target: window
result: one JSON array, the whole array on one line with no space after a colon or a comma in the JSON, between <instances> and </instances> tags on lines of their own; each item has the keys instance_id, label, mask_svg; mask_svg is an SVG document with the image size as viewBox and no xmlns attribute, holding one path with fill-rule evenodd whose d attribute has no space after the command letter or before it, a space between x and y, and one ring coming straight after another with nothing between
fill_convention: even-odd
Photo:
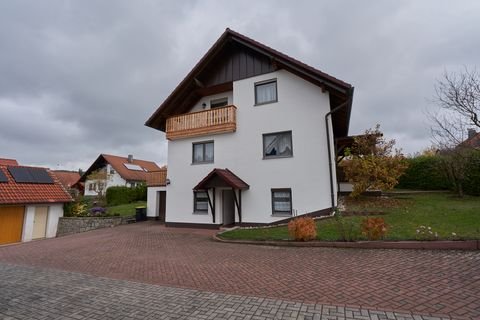
<instances>
[{"instance_id":1,"label":"window","mask_svg":"<svg viewBox=\"0 0 480 320\"><path fill-rule=\"evenodd\" d=\"M96 189L96 183L90 183L89 186L89 191L95 191Z\"/></svg>"},{"instance_id":2,"label":"window","mask_svg":"<svg viewBox=\"0 0 480 320\"><path fill-rule=\"evenodd\" d=\"M211 109L226 106L228 105L228 97L226 97L222 98L213 100L210 101L210 107Z\"/></svg>"},{"instance_id":3,"label":"window","mask_svg":"<svg viewBox=\"0 0 480 320\"><path fill-rule=\"evenodd\" d=\"M193 143L193 157L192 161L194 164L201 163L213 163L214 159L214 142L212 141L207 141L209 142L205 142Z\"/></svg>"},{"instance_id":4,"label":"window","mask_svg":"<svg viewBox=\"0 0 480 320\"><path fill-rule=\"evenodd\" d=\"M255 84L255 105L267 104L268 103L277 102L277 82L275 78L274 80L270 80L261 82Z\"/></svg>"},{"instance_id":5,"label":"window","mask_svg":"<svg viewBox=\"0 0 480 320\"><path fill-rule=\"evenodd\" d=\"M203 191L197 191L195 192L194 193L194 213L201 214L207 214L208 212L208 199L207 192Z\"/></svg>"},{"instance_id":6,"label":"window","mask_svg":"<svg viewBox=\"0 0 480 320\"><path fill-rule=\"evenodd\" d=\"M292 134L291 130L286 132L272 133L263 135L263 155L264 159L286 157L292 157L293 155L292 138Z\"/></svg>"},{"instance_id":7,"label":"window","mask_svg":"<svg viewBox=\"0 0 480 320\"><path fill-rule=\"evenodd\" d=\"M292 213L291 189L287 188L289 189L271 189L272 199L272 214L275 215L291 215Z\"/></svg>"}]
</instances>

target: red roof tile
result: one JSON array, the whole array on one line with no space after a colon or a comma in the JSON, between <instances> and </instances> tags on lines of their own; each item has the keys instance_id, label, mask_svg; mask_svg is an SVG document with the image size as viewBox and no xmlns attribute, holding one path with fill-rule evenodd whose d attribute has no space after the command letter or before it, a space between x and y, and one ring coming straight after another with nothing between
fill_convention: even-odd
<instances>
[{"instance_id":1,"label":"red roof tile","mask_svg":"<svg viewBox=\"0 0 480 320\"><path fill-rule=\"evenodd\" d=\"M14 159L0 158L0 165L18 165L18 164L17 160Z\"/></svg>"},{"instance_id":2,"label":"red roof tile","mask_svg":"<svg viewBox=\"0 0 480 320\"><path fill-rule=\"evenodd\" d=\"M47 169L47 171L54 181L54 184L23 183L16 183L5 165L0 165L0 170L4 173L8 180L8 182L0 183L0 204L21 204L44 203L63 203L72 201L71 197L65 190L53 172Z\"/></svg>"},{"instance_id":3,"label":"red roof tile","mask_svg":"<svg viewBox=\"0 0 480 320\"><path fill-rule=\"evenodd\" d=\"M60 182L64 187L65 188L71 188L80 178L81 177L79 173L74 171L54 170L53 171L54 173Z\"/></svg>"},{"instance_id":4,"label":"red roof tile","mask_svg":"<svg viewBox=\"0 0 480 320\"><path fill-rule=\"evenodd\" d=\"M214 186L227 186L231 187L235 189L249 189L249 185L242 180L232 172L227 169L222 169L216 168L211 171L208 175L193 188L193 190L205 190L210 188Z\"/></svg>"},{"instance_id":5,"label":"red roof tile","mask_svg":"<svg viewBox=\"0 0 480 320\"><path fill-rule=\"evenodd\" d=\"M147 172L162 170L155 162L143 160L135 159L130 163L128 161L128 157L123 157L105 154L101 154L84 174L79 181L83 182L86 180L87 176L96 170L104 167L107 163L111 165L115 171L119 173L122 178L128 181L147 181ZM127 168L124 164L130 164L136 165L146 170L147 171L132 170Z\"/></svg>"}]
</instances>

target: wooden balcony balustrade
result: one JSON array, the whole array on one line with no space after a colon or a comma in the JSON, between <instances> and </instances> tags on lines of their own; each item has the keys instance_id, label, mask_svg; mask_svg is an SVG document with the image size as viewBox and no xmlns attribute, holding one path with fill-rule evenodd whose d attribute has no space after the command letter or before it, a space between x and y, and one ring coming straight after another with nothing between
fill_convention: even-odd
<instances>
[{"instance_id":1,"label":"wooden balcony balustrade","mask_svg":"<svg viewBox=\"0 0 480 320\"><path fill-rule=\"evenodd\" d=\"M146 174L146 184L148 187L159 186L166 186L167 172L167 168L163 168L158 171L151 171Z\"/></svg>"},{"instance_id":2,"label":"wooden balcony balustrade","mask_svg":"<svg viewBox=\"0 0 480 320\"><path fill-rule=\"evenodd\" d=\"M195 112L169 117L166 122L166 138L170 140L180 139L190 137L220 133L236 132L236 107L233 105Z\"/></svg>"}]
</instances>

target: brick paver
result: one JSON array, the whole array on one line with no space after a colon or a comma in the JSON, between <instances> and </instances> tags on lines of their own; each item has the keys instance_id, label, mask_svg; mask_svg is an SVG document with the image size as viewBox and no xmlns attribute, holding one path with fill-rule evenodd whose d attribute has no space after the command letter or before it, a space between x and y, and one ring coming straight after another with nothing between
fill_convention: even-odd
<instances>
[{"instance_id":1,"label":"brick paver","mask_svg":"<svg viewBox=\"0 0 480 320\"><path fill-rule=\"evenodd\" d=\"M216 293L194 290L168 287L95 277L83 274L55 270L4 264L0 263L0 319L26 319L31 320L54 319L179 319L224 319L233 320L250 319L255 320L286 319L311 320L315 319L342 320L442 320L442 318L404 313L329 305L313 304L282 300Z\"/></svg>"},{"instance_id":2,"label":"brick paver","mask_svg":"<svg viewBox=\"0 0 480 320\"><path fill-rule=\"evenodd\" d=\"M11 263L73 271L111 278L130 280L147 283L196 289L210 291L324 304L356 306L368 309L395 310L440 316L445 315L457 318L480 319L480 252L412 250L374 250L315 248L299 248L256 246L217 243L210 239L211 231L176 229L167 229L155 223L141 223L132 225L94 231L61 238L45 240L0 248L0 261Z\"/></svg>"}]
</instances>

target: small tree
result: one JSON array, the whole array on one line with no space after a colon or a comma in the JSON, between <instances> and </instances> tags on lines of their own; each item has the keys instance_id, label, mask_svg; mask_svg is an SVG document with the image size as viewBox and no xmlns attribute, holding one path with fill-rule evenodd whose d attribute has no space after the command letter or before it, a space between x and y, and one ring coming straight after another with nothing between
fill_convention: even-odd
<instances>
[{"instance_id":1,"label":"small tree","mask_svg":"<svg viewBox=\"0 0 480 320\"><path fill-rule=\"evenodd\" d=\"M87 176L87 180L97 181L98 188L94 190L97 194L98 196L102 196L104 195L104 191L106 184L108 176L107 170L103 168L96 170L91 173Z\"/></svg>"},{"instance_id":2,"label":"small tree","mask_svg":"<svg viewBox=\"0 0 480 320\"><path fill-rule=\"evenodd\" d=\"M345 153L347 159L344 170L347 180L353 184L353 190L351 194L352 197L357 197L362 193L370 189L385 190L390 190L398 183L398 179L406 169L408 165L400 149L394 149L395 140L388 141L383 138L383 134L380 130L380 125L377 124L375 129L367 129L364 135L356 137L353 145L351 149L347 149Z\"/></svg>"},{"instance_id":3,"label":"small tree","mask_svg":"<svg viewBox=\"0 0 480 320\"><path fill-rule=\"evenodd\" d=\"M468 165L474 155L474 151L472 147L467 144L463 143L468 137L467 133L470 128L480 128L480 75L475 69L471 70L466 69L461 72L455 73L449 73L445 72L442 79L438 80L435 86L436 92L435 102L440 107L435 113L429 112L427 114L432 123L431 132L436 147L439 151L439 155L442 160L442 170L459 196L463 196L465 183L467 174L469 172Z\"/></svg>"}]
</instances>

